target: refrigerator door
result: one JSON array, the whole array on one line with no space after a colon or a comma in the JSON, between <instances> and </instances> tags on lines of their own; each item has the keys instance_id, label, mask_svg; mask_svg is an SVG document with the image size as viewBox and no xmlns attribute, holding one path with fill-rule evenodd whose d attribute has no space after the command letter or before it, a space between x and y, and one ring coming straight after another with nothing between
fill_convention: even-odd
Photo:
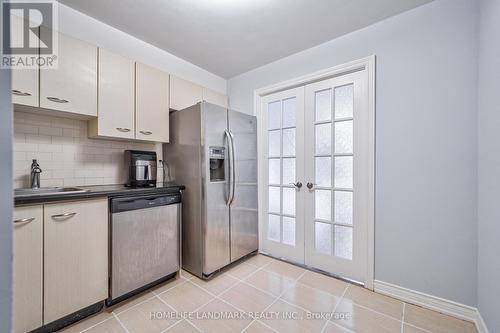
<instances>
[{"instance_id":1,"label":"refrigerator door","mask_svg":"<svg viewBox=\"0 0 500 333\"><path fill-rule=\"evenodd\" d=\"M234 189L234 198L230 207L231 259L232 262L258 249L258 203L257 180L257 122L256 117L230 110L228 111L229 125L229 129L234 139L234 166L235 170Z\"/></svg>"},{"instance_id":2,"label":"refrigerator door","mask_svg":"<svg viewBox=\"0 0 500 333\"><path fill-rule=\"evenodd\" d=\"M229 206L226 204L229 196L228 177L229 172L228 145L227 136L224 134L227 127L227 109L208 103L201 103L202 111L202 183L204 215L203 226L203 274L208 275L230 263L230 243ZM225 172L217 172L215 177L211 177L211 172L210 168L218 168L222 167ZM224 155L224 159L219 158L222 153Z\"/></svg>"}]
</instances>

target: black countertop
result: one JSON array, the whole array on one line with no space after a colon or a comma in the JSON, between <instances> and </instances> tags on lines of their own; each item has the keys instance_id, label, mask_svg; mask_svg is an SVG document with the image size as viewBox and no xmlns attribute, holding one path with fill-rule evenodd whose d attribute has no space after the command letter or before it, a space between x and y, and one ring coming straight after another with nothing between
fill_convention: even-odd
<instances>
[{"instance_id":1,"label":"black countertop","mask_svg":"<svg viewBox=\"0 0 500 333\"><path fill-rule=\"evenodd\" d=\"M29 204L39 204L48 202L94 198L101 197L116 197L141 195L158 194L175 193L185 189L185 186L173 183L159 183L154 187L128 187L124 185L106 185L84 186L76 186L80 188L87 190L87 192L77 193L65 193L45 195L33 195L14 198L15 206Z\"/></svg>"}]
</instances>

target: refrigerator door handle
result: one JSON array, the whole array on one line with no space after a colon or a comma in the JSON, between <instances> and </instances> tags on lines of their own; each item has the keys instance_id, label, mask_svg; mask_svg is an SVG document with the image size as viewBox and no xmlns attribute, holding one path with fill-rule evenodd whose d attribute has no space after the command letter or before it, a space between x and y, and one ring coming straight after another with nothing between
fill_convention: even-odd
<instances>
[{"instance_id":1,"label":"refrigerator door handle","mask_svg":"<svg viewBox=\"0 0 500 333\"><path fill-rule=\"evenodd\" d=\"M236 174L235 170L236 170L235 166L235 162L234 141L234 137L233 133L229 130L229 135L231 139L231 163L230 161L231 166L231 170L230 183L231 189L230 194L231 192L231 197L229 205L232 205L233 202L235 197L235 182Z\"/></svg>"},{"instance_id":2,"label":"refrigerator door handle","mask_svg":"<svg viewBox=\"0 0 500 333\"><path fill-rule=\"evenodd\" d=\"M229 131L225 129L224 133L227 138L228 146L228 195L226 201L226 206L230 206L232 199L232 173L233 169L232 160L232 156L233 152L232 147L232 137Z\"/></svg>"}]
</instances>

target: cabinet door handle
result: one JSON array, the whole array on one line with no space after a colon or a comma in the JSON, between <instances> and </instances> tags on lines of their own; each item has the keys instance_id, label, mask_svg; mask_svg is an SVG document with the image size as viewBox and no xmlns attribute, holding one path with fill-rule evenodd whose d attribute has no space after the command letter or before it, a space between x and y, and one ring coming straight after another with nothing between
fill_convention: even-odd
<instances>
[{"instance_id":1,"label":"cabinet door handle","mask_svg":"<svg viewBox=\"0 0 500 333\"><path fill-rule=\"evenodd\" d=\"M55 97L47 97L47 99L53 102L58 103L68 103L69 101L64 99L60 99Z\"/></svg>"},{"instance_id":2,"label":"cabinet door handle","mask_svg":"<svg viewBox=\"0 0 500 333\"><path fill-rule=\"evenodd\" d=\"M78 213L74 212L72 213L66 213L62 214L52 215L52 218L56 219L65 218L70 218L76 215Z\"/></svg>"},{"instance_id":3,"label":"cabinet door handle","mask_svg":"<svg viewBox=\"0 0 500 333\"><path fill-rule=\"evenodd\" d=\"M121 128L120 127L116 128L118 131L123 132L130 132L131 130L127 128Z\"/></svg>"},{"instance_id":4,"label":"cabinet door handle","mask_svg":"<svg viewBox=\"0 0 500 333\"><path fill-rule=\"evenodd\" d=\"M14 224L23 223L29 223L35 220L35 219L33 216L32 218L28 218L13 220Z\"/></svg>"},{"instance_id":5,"label":"cabinet door handle","mask_svg":"<svg viewBox=\"0 0 500 333\"><path fill-rule=\"evenodd\" d=\"M12 94L18 96L31 96L31 93L25 92L18 90L12 90Z\"/></svg>"},{"instance_id":6,"label":"cabinet door handle","mask_svg":"<svg viewBox=\"0 0 500 333\"><path fill-rule=\"evenodd\" d=\"M149 131L140 131L141 134L146 135L150 135L153 133Z\"/></svg>"}]
</instances>

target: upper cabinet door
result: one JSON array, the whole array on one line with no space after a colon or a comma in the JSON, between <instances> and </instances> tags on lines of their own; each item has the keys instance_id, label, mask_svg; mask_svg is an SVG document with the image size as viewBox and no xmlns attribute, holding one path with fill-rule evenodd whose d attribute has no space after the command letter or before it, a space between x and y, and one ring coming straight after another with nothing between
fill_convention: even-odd
<instances>
[{"instance_id":1,"label":"upper cabinet door","mask_svg":"<svg viewBox=\"0 0 500 333\"><path fill-rule=\"evenodd\" d=\"M207 88L203 88L203 100L210 103L218 105L224 107L228 108L228 100L226 95L216 92Z\"/></svg>"},{"instance_id":2,"label":"upper cabinet door","mask_svg":"<svg viewBox=\"0 0 500 333\"><path fill-rule=\"evenodd\" d=\"M171 75L170 78L170 108L176 110L181 110L202 101L203 97L203 87L189 81L179 78L175 76Z\"/></svg>"},{"instance_id":3,"label":"upper cabinet door","mask_svg":"<svg viewBox=\"0 0 500 333\"><path fill-rule=\"evenodd\" d=\"M39 90L38 86L39 80L39 75L38 68L30 69L24 69L14 68L12 71L12 102L16 104L38 107L39 103ZM24 22L22 18L11 14L11 40L23 38L23 26Z\"/></svg>"},{"instance_id":4,"label":"upper cabinet door","mask_svg":"<svg viewBox=\"0 0 500 333\"><path fill-rule=\"evenodd\" d=\"M169 142L169 74L140 63L136 63L136 131L135 135L136 139L149 141L162 142Z\"/></svg>"},{"instance_id":5,"label":"upper cabinet door","mask_svg":"<svg viewBox=\"0 0 500 333\"><path fill-rule=\"evenodd\" d=\"M50 109L86 116L97 116L97 47L84 42L59 33L58 36L58 69L40 69L40 107Z\"/></svg>"},{"instance_id":6,"label":"upper cabinet door","mask_svg":"<svg viewBox=\"0 0 500 333\"><path fill-rule=\"evenodd\" d=\"M112 53L103 49L99 49L98 97L98 118L91 120L89 127L89 136L94 137L99 136L135 139L134 98L135 75L134 68L134 61Z\"/></svg>"}]
</instances>

